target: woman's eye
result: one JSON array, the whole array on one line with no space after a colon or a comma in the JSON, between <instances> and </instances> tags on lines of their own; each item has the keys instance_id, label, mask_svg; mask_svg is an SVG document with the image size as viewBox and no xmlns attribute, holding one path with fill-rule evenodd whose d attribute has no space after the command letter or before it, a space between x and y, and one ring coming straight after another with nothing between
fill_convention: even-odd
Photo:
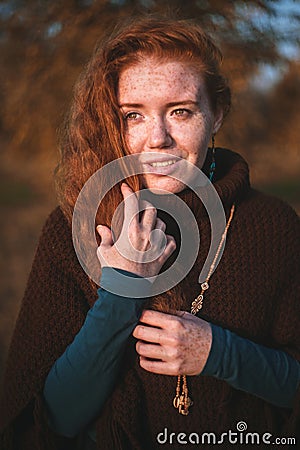
<instances>
[{"instance_id":1,"label":"woman's eye","mask_svg":"<svg viewBox=\"0 0 300 450\"><path fill-rule=\"evenodd\" d=\"M186 109L180 108L179 108L177 109L173 111L172 111L171 115L173 115L177 117L188 117L191 113L192 112Z\"/></svg>"},{"instance_id":2,"label":"woman's eye","mask_svg":"<svg viewBox=\"0 0 300 450\"><path fill-rule=\"evenodd\" d=\"M140 118L142 116L139 113L135 112L130 112L125 114L125 120L136 120Z\"/></svg>"}]
</instances>

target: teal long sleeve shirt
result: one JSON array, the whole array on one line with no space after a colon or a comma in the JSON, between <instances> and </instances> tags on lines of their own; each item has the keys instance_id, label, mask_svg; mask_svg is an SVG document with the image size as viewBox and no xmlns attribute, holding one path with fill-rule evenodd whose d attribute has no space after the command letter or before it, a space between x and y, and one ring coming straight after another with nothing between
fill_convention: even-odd
<instances>
[{"instance_id":1,"label":"teal long sleeve shirt","mask_svg":"<svg viewBox=\"0 0 300 450\"><path fill-rule=\"evenodd\" d=\"M98 299L88 313L82 328L60 358L55 363L48 374L44 387L44 396L47 406L50 425L56 433L69 437L73 437L90 424L99 415L106 400L112 392L116 383L126 345L134 345L130 338L144 308L146 299L151 295L151 283L144 278L143 294L146 298L130 298L112 294L109 289L114 285L115 269L105 267L102 272L101 287L98 291ZM291 408L300 377L300 363L283 351L268 348L238 336L230 331L211 324L213 340L209 356L201 376L212 376L226 381L233 387L259 397L279 407ZM131 277L138 277L128 272L119 271ZM126 293L126 284L130 281L124 281L123 289Z\"/></svg>"}]
</instances>

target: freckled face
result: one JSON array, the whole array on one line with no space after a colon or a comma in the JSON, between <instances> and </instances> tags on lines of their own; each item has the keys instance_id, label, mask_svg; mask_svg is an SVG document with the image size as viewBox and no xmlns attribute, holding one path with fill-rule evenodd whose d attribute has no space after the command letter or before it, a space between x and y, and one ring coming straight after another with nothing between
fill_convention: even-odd
<instances>
[{"instance_id":1,"label":"freckled face","mask_svg":"<svg viewBox=\"0 0 300 450\"><path fill-rule=\"evenodd\" d=\"M215 116L211 109L204 82L200 74L188 64L170 60L164 62L152 58L148 58L126 69L121 73L119 81L118 101L126 123L126 141L131 154L140 154L144 170L145 186L150 189L163 189L173 193L180 192L186 185L170 176L174 174L179 175L183 159L201 168L204 163L211 135L219 129L222 121L222 112Z\"/></svg>"}]
</instances>

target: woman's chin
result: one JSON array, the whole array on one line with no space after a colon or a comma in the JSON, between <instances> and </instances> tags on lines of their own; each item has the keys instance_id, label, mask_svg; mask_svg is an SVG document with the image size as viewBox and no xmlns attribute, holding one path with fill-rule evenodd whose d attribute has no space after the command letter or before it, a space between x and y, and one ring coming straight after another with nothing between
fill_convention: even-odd
<instances>
[{"instance_id":1,"label":"woman's chin","mask_svg":"<svg viewBox=\"0 0 300 450\"><path fill-rule=\"evenodd\" d=\"M162 195L170 194L171 193L175 194L180 192L186 188L185 184L178 180L171 177L160 175L155 176L147 174L144 178L144 183L145 187L155 194Z\"/></svg>"}]
</instances>

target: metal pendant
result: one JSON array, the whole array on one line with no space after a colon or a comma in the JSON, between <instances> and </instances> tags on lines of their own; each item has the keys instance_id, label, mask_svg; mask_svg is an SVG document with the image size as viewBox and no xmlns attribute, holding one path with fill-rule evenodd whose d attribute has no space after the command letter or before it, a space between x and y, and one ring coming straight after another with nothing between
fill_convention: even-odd
<instances>
[{"instance_id":1,"label":"metal pendant","mask_svg":"<svg viewBox=\"0 0 300 450\"><path fill-rule=\"evenodd\" d=\"M196 299L192 302L191 311L191 313L195 315L196 314L200 311L203 305L203 298L204 300L203 294L199 294Z\"/></svg>"}]
</instances>

